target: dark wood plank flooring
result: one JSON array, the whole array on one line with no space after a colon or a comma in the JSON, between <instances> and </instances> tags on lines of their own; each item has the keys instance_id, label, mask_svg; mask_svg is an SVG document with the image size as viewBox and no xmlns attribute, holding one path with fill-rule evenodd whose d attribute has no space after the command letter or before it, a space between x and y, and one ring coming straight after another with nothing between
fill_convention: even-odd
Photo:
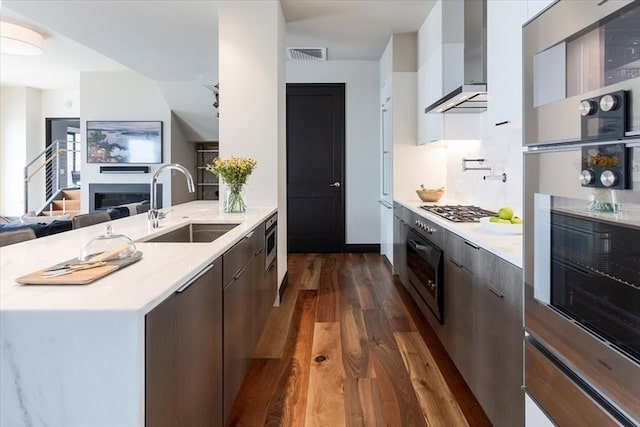
<instances>
[{"instance_id":1,"label":"dark wood plank flooring","mask_svg":"<svg viewBox=\"0 0 640 427\"><path fill-rule=\"evenodd\" d=\"M399 282L393 278L386 260L378 254L290 254L288 260L289 285L280 306L273 309L242 387L226 422L226 426L387 426L394 427L423 426L491 426L489 421L424 318Z\"/></svg>"}]
</instances>

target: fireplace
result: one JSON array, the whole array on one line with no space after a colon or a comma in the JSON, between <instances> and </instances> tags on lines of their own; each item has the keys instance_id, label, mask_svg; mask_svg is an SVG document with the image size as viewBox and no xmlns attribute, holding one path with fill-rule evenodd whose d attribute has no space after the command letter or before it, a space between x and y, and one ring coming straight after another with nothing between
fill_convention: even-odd
<instances>
[{"instance_id":1,"label":"fireplace","mask_svg":"<svg viewBox=\"0 0 640 427\"><path fill-rule=\"evenodd\" d=\"M89 213L99 209L103 209L125 205L135 203L145 202L149 203L150 199L150 184L89 184ZM162 208L162 184L157 184L157 198L158 208Z\"/></svg>"}]
</instances>

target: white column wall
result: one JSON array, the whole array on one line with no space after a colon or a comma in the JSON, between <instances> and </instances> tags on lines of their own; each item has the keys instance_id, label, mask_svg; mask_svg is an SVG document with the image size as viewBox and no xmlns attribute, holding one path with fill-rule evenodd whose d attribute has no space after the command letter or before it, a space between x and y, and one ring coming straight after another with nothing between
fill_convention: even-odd
<instances>
[{"instance_id":1,"label":"white column wall","mask_svg":"<svg viewBox=\"0 0 640 427\"><path fill-rule=\"evenodd\" d=\"M345 83L346 89L346 114L345 163L346 175L345 179L346 219L346 244L376 244L380 242L380 220L378 203L381 179L380 162L380 98L379 80L380 66L379 61L329 61L325 62L287 62L287 83Z\"/></svg>"},{"instance_id":2,"label":"white column wall","mask_svg":"<svg viewBox=\"0 0 640 427\"><path fill-rule=\"evenodd\" d=\"M276 205L277 173L278 121L278 13L280 9L279 2L270 1L261 1L221 2L219 9L219 35L220 115L219 129L220 137L220 157L225 158L232 156L252 157L257 160L258 166L249 178L245 189L249 205L266 206Z\"/></svg>"},{"instance_id":3,"label":"white column wall","mask_svg":"<svg viewBox=\"0 0 640 427\"><path fill-rule=\"evenodd\" d=\"M248 179L245 190L249 206L277 206L279 214L278 227L278 282L281 283L286 271L286 178L284 41L285 21L279 2L274 0L220 2L218 20L220 101L219 114L220 157L225 158L232 156L251 157L257 160L257 167Z\"/></svg>"}]
</instances>

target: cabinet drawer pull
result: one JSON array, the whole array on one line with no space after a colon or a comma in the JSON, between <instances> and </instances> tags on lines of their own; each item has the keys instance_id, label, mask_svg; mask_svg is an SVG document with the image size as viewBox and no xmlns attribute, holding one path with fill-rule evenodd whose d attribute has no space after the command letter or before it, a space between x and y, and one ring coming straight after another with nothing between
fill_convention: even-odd
<instances>
[{"instance_id":1,"label":"cabinet drawer pull","mask_svg":"<svg viewBox=\"0 0 640 427\"><path fill-rule=\"evenodd\" d=\"M238 271L234 276L234 280L238 280L244 273L246 269L246 267L244 267Z\"/></svg>"},{"instance_id":2,"label":"cabinet drawer pull","mask_svg":"<svg viewBox=\"0 0 640 427\"><path fill-rule=\"evenodd\" d=\"M491 286L490 285L486 285L489 291L500 298L504 298L504 295L497 290Z\"/></svg>"},{"instance_id":3,"label":"cabinet drawer pull","mask_svg":"<svg viewBox=\"0 0 640 427\"><path fill-rule=\"evenodd\" d=\"M181 293L184 291L206 273L213 268L214 264L215 263L210 263L206 268L202 270L195 276L185 284L178 289L177 288L176 293Z\"/></svg>"},{"instance_id":4,"label":"cabinet drawer pull","mask_svg":"<svg viewBox=\"0 0 640 427\"><path fill-rule=\"evenodd\" d=\"M270 273L274 268L276 266L276 262L272 262L267 271L266 270L266 274Z\"/></svg>"},{"instance_id":5,"label":"cabinet drawer pull","mask_svg":"<svg viewBox=\"0 0 640 427\"><path fill-rule=\"evenodd\" d=\"M256 256L260 254L264 249L264 247L260 247L254 254Z\"/></svg>"},{"instance_id":6,"label":"cabinet drawer pull","mask_svg":"<svg viewBox=\"0 0 640 427\"><path fill-rule=\"evenodd\" d=\"M452 259L449 260L453 263L453 264L459 268L463 268L463 266L464 265L460 264L454 260Z\"/></svg>"},{"instance_id":7,"label":"cabinet drawer pull","mask_svg":"<svg viewBox=\"0 0 640 427\"><path fill-rule=\"evenodd\" d=\"M479 246L473 244L465 240L464 243L469 246L475 249L479 249Z\"/></svg>"},{"instance_id":8,"label":"cabinet drawer pull","mask_svg":"<svg viewBox=\"0 0 640 427\"><path fill-rule=\"evenodd\" d=\"M252 231L248 233L244 238L244 239L248 239L252 238L255 233L255 231Z\"/></svg>"}]
</instances>

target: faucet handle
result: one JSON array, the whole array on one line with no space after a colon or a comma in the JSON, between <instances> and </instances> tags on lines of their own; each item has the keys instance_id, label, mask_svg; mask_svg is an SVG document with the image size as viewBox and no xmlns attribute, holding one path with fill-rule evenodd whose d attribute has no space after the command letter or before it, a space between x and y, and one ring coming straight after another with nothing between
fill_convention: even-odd
<instances>
[{"instance_id":1,"label":"faucet handle","mask_svg":"<svg viewBox=\"0 0 640 427\"><path fill-rule=\"evenodd\" d=\"M171 209L167 211L158 211L158 219L165 219L167 214L173 211L173 209Z\"/></svg>"}]
</instances>

